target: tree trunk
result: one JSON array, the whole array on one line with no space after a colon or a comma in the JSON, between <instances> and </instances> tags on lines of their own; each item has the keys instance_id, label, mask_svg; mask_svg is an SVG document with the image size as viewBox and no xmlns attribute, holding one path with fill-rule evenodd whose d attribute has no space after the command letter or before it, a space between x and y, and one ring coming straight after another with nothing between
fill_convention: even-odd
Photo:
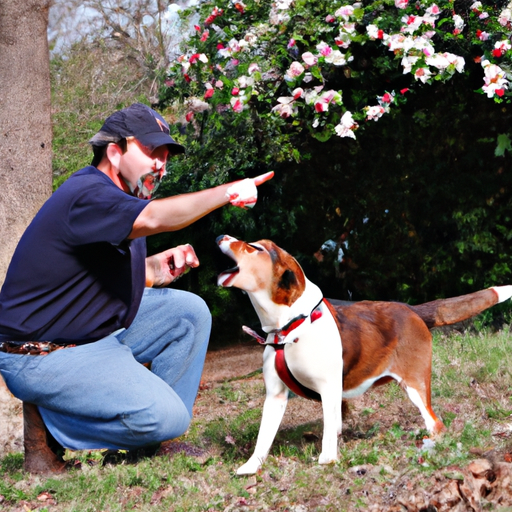
<instances>
[{"instance_id":1,"label":"tree trunk","mask_svg":"<svg viewBox=\"0 0 512 512\"><path fill-rule=\"evenodd\" d=\"M7 268L15 248L23 232L43 203L51 194L52 186L51 115L49 54L47 38L48 12L51 0L0 0L0 287L3 282Z\"/></svg>"}]
</instances>

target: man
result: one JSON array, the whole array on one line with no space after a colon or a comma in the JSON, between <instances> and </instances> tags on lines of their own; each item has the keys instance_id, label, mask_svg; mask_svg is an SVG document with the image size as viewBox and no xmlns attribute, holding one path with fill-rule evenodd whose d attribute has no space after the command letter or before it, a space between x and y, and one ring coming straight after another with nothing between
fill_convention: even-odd
<instances>
[{"instance_id":1,"label":"man","mask_svg":"<svg viewBox=\"0 0 512 512\"><path fill-rule=\"evenodd\" d=\"M271 178L273 173L171 198L150 200L165 172L165 165L169 156L185 152L170 136L168 124L159 114L143 104L135 104L110 116L98 134L91 139L94 155L92 164L71 176L42 207L22 237L11 262L0 295L0 360L0 371L10 391L24 403L25 469L36 472L61 471L65 464L47 445L53 437L61 446L71 449L134 449L181 436L188 428L204 362L211 326L210 314L203 300L193 294L164 287L200 263L191 245L183 245L146 258L145 236L181 229L228 202L238 206L254 205L257 194L256 186ZM19 353L16 342L46 341L34 346L51 352L44 356Z\"/></svg>"}]
</instances>

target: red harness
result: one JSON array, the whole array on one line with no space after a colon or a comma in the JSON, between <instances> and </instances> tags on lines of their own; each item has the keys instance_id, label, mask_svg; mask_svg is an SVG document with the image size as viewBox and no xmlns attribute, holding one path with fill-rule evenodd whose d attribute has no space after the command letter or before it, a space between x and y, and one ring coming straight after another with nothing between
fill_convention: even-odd
<instances>
[{"instance_id":1,"label":"red harness","mask_svg":"<svg viewBox=\"0 0 512 512\"><path fill-rule=\"evenodd\" d=\"M280 378L287 387L294 393L299 396L317 401L321 401L321 396L315 391L308 388L299 382L292 374L286 362L285 357L284 344L279 344L279 339L285 337L291 332L299 326L306 320L307 316L301 315L293 319L281 329L274 333L274 344L270 345L276 350L275 364L275 368ZM312 323L321 317L323 313L318 309L322 301L333 315L333 310L331 304L324 298L313 309L310 315ZM244 331L256 338L260 344L265 344L265 340L251 329L244 327ZM299 342L298 338L293 342Z\"/></svg>"}]
</instances>

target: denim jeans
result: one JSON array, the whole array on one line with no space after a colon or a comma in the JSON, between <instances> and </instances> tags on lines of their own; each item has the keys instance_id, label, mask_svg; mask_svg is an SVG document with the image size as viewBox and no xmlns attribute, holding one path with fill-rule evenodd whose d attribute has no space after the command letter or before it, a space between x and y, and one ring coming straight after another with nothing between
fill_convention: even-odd
<instances>
[{"instance_id":1,"label":"denim jeans","mask_svg":"<svg viewBox=\"0 0 512 512\"><path fill-rule=\"evenodd\" d=\"M187 430L192 416L192 409L198 390L211 328L211 315L204 301L195 294L163 287L163 289L145 289L139 310L131 326L90 344L55 351L45 356L20 355L0 352L0 371L10 391L21 400L38 405L44 421L51 433L62 446L75 450L104 448L115 449L132 449L179 437ZM139 363L150 363L151 371L145 366Z\"/></svg>"}]
</instances>

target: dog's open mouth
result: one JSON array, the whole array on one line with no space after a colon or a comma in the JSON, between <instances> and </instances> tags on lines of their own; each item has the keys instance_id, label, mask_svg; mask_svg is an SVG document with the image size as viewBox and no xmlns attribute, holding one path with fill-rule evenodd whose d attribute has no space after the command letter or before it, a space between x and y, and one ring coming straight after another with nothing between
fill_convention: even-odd
<instances>
[{"instance_id":1,"label":"dog's open mouth","mask_svg":"<svg viewBox=\"0 0 512 512\"><path fill-rule=\"evenodd\" d=\"M218 286L222 286L225 287L229 286L230 283L239 272L239 268L240 267L236 266L232 268L225 271L224 271L218 275L217 282Z\"/></svg>"}]
</instances>

